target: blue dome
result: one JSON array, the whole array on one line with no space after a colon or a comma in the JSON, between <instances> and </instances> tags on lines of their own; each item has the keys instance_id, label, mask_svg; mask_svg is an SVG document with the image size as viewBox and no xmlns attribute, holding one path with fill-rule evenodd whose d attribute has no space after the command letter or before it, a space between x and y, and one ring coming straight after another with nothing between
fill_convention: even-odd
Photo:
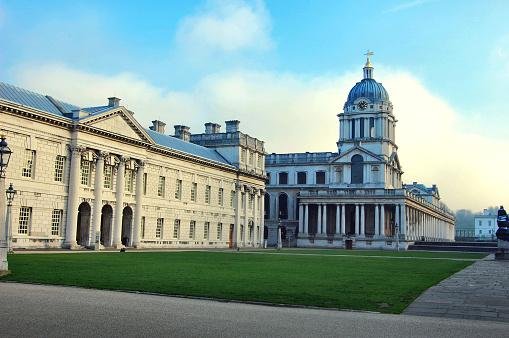
<instances>
[{"instance_id":1,"label":"blue dome","mask_svg":"<svg viewBox=\"0 0 509 338\"><path fill-rule=\"evenodd\" d=\"M354 103L354 101L360 98L366 98L372 102L372 103L376 103L382 101L389 101L389 96L386 90L381 83L378 82L371 78L365 78L360 82L356 83L356 85L350 90L346 104L346 105L350 105Z\"/></svg>"}]
</instances>

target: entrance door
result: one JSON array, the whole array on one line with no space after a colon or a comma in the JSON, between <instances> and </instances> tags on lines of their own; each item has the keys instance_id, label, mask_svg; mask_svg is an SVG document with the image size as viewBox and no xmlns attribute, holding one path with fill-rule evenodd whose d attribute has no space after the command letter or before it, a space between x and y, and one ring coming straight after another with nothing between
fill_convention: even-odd
<instances>
[{"instance_id":1,"label":"entrance door","mask_svg":"<svg viewBox=\"0 0 509 338\"><path fill-rule=\"evenodd\" d=\"M111 240L111 235L112 217L113 211L111 206L109 205L104 205L102 209L101 222L101 229L100 240L102 245L106 247L108 247L112 245Z\"/></svg>"},{"instance_id":2,"label":"entrance door","mask_svg":"<svg viewBox=\"0 0 509 338\"><path fill-rule=\"evenodd\" d=\"M86 202L84 202L79 205L78 212L77 225L76 240L77 244L83 246L89 246L90 234L90 218L91 206Z\"/></svg>"},{"instance_id":3,"label":"entrance door","mask_svg":"<svg viewBox=\"0 0 509 338\"><path fill-rule=\"evenodd\" d=\"M233 248L233 239L234 225L232 224L230 224L229 233L229 243L228 241L229 248Z\"/></svg>"},{"instance_id":4,"label":"entrance door","mask_svg":"<svg viewBox=\"0 0 509 338\"><path fill-rule=\"evenodd\" d=\"M126 206L123 211L122 222L122 235L121 240L123 245L126 246L131 246L132 238L132 219L133 213L131 207L127 206Z\"/></svg>"}]
</instances>

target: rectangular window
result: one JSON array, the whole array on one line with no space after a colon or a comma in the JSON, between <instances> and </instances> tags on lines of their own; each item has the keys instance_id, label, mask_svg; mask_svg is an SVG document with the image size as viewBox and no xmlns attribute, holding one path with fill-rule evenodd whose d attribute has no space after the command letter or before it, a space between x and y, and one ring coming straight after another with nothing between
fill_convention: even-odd
<instances>
[{"instance_id":1,"label":"rectangular window","mask_svg":"<svg viewBox=\"0 0 509 338\"><path fill-rule=\"evenodd\" d=\"M90 182L90 175L91 163L90 161L82 160L81 163L81 183L82 185L89 186Z\"/></svg>"},{"instance_id":2,"label":"rectangular window","mask_svg":"<svg viewBox=\"0 0 509 338\"><path fill-rule=\"evenodd\" d=\"M181 199L182 185L182 180L178 179L176 179L175 195L175 199L179 200Z\"/></svg>"},{"instance_id":3,"label":"rectangular window","mask_svg":"<svg viewBox=\"0 0 509 338\"><path fill-rule=\"evenodd\" d=\"M246 149L242 149L241 152L241 163L246 163L246 159L247 153Z\"/></svg>"},{"instance_id":4,"label":"rectangular window","mask_svg":"<svg viewBox=\"0 0 509 338\"><path fill-rule=\"evenodd\" d=\"M287 184L288 184L288 173L286 172L283 172L279 173L279 183L280 185Z\"/></svg>"},{"instance_id":5,"label":"rectangular window","mask_svg":"<svg viewBox=\"0 0 509 338\"><path fill-rule=\"evenodd\" d=\"M244 209L245 207L246 202L245 199L246 194L243 191L241 194L241 208Z\"/></svg>"},{"instance_id":6,"label":"rectangular window","mask_svg":"<svg viewBox=\"0 0 509 338\"><path fill-rule=\"evenodd\" d=\"M218 223L217 228L217 235L216 239L219 240L223 239L222 238L222 223Z\"/></svg>"},{"instance_id":7,"label":"rectangular window","mask_svg":"<svg viewBox=\"0 0 509 338\"><path fill-rule=\"evenodd\" d=\"M145 216L142 216L141 219L141 238L144 239L145 237Z\"/></svg>"},{"instance_id":8,"label":"rectangular window","mask_svg":"<svg viewBox=\"0 0 509 338\"><path fill-rule=\"evenodd\" d=\"M175 219L174 223L173 236L174 239L178 239L180 235L180 221L179 219Z\"/></svg>"},{"instance_id":9,"label":"rectangular window","mask_svg":"<svg viewBox=\"0 0 509 338\"><path fill-rule=\"evenodd\" d=\"M35 157L35 152L36 151L27 149L26 148L25 153L24 165L22 169L22 176L31 178L33 177Z\"/></svg>"},{"instance_id":10,"label":"rectangular window","mask_svg":"<svg viewBox=\"0 0 509 338\"><path fill-rule=\"evenodd\" d=\"M258 154L257 162L257 166L260 168L263 168L263 156L260 154Z\"/></svg>"},{"instance_id":11,"label":"rectangular window","mask_svg":"<svg viewBox=\"0 0 509 338\"><path fill-rule=\"evenodd\" d=\"M325 172L321 171L317 172L316 173L316 184L325 184Z\"/></svg>"},{"instance_id":12,"label":"rectangular window","mask_svg":"<svg viewBox=\"0 0 509 338\"><path fill-rule=\"evenodd\" d=\"M249 194L249 201L248 208L250 209L254 209L254 194Z\"/></svg>"},{"instance_id":13,"label":"rectangular window","mask_svg":"<svg viewBox=\"0 0 509 338\"><path fill-rule=\"evenodd\" d=\"M143 180L142 184L143 188L143 195L146 195L147 191L147 173L144 173L143 176Z\"/></svg>"},{"instance_id":14,"label":"rectangular window","mask_svg":"<svg viewBox=\"0 0 509 338\"><path fill-rule=\"evenodd\" d=\"M194 221L190 221L189 237L190 239L194 239L195 237L195 232L196 222Z\"/></svg>"},{"instance_id":15,"label":"rectangular window","mask_svg":"<svg viewBox=\"0 0 509 338\"><path fill-rule=\"evenodd\" d=\"M197 190L197 183L194 183L193 181L191 188L191 201L196 202Z\"/></svg>"},{"instance_id":16,"label":"rectangular window","mask_svg":"<svg viewBox=\"0 0 509 338\"><path fill-rule=\"evenodd\" d=\"M30 207L22 207L20 208L19 221L18 234L27 234L29 233L29 229L31 225L32 213L32 208Z\"/></svg>"},{"instance_id":17,"label":"rectangular window","mask_svg":"<svg viewBox=\"0 0 509 338\"><path fill-rule=\"evenodd\" d=\"M210 204L210 202L211 186L207 185L205 191L205 202L206 204Z\"/></svg>"},{"instance_id":18,"label":"rectangular window","mask_svg":"<svg viewBox=\"0 0 509 338\"><path fill-rule=\"evenodd\" d=\"M218 205L222 206L223 204L223 192L224 192L223 188L219 188L218 191Z\"/></svg>"},{"instance_id":19,"label":"rectangular window","mask_svg":"<svg viewBox=\"0 0 509 338\"><path fill-rule=\"evenodd\" d=\"M155 237L158 238L162 238L163 232L164 219L162 218L157 218L156 230Z\"/></svg>"},{"instance_id":20,"label":"rectangular window","mask_svg":"<svg viewBox=\"0 0 509 338\"><path fill-rule=\"evenodd\" d=\"M210 224L209 222L205 222L204 225L204 237L202 238L206 239L209 239L209 232Z\"/></svg>"},{"instance_id":21,"label":"rectangular window","mask_svg":"<svg viewBox=\"0 0 509 338\"><path fill-rule=\"evenodd\" d=\"M230 196L230 207L233 207L234 206L235 192L236 191L232 190Z\"/></svg>"},{"instance_id":22,"label":"rectangular window","mask_svg":"<svg viewBox=\"0 0 509 338\"><path fill-rule=\"evenodd\" d=\"M124 175L125 183L125 190L132 193L133 192L134 182L134 171L132 170L127 169L125 172L125 177Z\"/></svg>"},{"instance_id":23,"label":"rectangular window","mask_svg":"<svg viewBox=\"0 0 509 338\"><path fill-rule=\"evenodd\" d=\"M297 175L297 184L307 184L307 173L305 172L298 172Z\"/></svg>"},{"instance_id":24,"label":"rectangular window","mask_svg":"<svg viewBox=\"0 0 509 338\"><path fill-rule=\"evenodd\" d=\"M55 159L55 166L54 181L59 182L63 182L63 175L64 171L65 157L60 155L57 155Z\"/></svg>"},{"instance_id":25,"label":"rectangular window","mask_svg":"<svg viewBox=\"0 0 509 338\"><path fill-rule=\"evenodd\" d=\"M249 165L253 166L254 162L254 158L255 154L253 153L248 152L249 161Z\"/></svg>"},{"instance_id":26,"label":"rectangular window","mask_svg":"<svg viewBox=\"0 0 509 338\"><path fill-rule=\"evenodd\" d=\"M104 168L104 188L109 189L113 188L112 187L112 177L113 167L110 165L105 165Z\"/></svg>"},{"instance_id":27,"label":"rectangular window","mask_svg":"<svg viewBox=\"0 0 509 338\"><path fill-rule=\"evenodd\" d=\"M58 236L60 233L61 224L62 220L63 210L59 209L54 209L52 213L52 218L51 235L53 235Z\"/></svg>"},{"instance_id":28,"label":"rectangular window","mask_svg":"<svg viewBox=\"0 0 509 338\"><path fill-rule=\"evenodd\" d=\"M158 196L161 197L165 197L165 177L163 176L159 176L158 189Z\"/></svg>"}]
</instances>

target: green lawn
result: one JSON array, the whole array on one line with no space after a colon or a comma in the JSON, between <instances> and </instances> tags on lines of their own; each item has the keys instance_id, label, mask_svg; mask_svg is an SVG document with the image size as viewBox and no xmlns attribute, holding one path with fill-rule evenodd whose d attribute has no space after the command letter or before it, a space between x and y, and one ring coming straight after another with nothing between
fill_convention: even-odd
<instances>
[{"instance_id":1,"label":"green lawn","mask_svg":"<svg viewBox=\"0 0 509 338\"><path fill-rule=\"evenodd\" d=\"M9 255L9 264L12 274L4 276L0 280L67 285L103 289L143 291L174 295L187 295L246 301L258 301L282 304L293 304L335 308L377 311L391 313L399 313L423 291L441 280L471 264L474 260L465 260L409 258L390 258L398 255L412 257L451 257L451 253L404 252L321 250L283 250L280 255L268 249L267 253L203 252L152 252L49 254L19 254ZM453 254L454 258L481 258L482 254ZM351 254L356 257L346 257L337 255Z\"/></svg>"}]
</instances>

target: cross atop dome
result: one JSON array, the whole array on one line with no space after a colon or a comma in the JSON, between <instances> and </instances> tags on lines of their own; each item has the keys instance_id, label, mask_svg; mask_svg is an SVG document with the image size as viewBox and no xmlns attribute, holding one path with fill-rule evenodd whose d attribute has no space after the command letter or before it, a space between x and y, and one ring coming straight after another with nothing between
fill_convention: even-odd
<instances>
[{"instance_id":1,"label":"cross atop dome","mask_svg":"<svg viewBox=\"0 0 509 338\"><path fill-rule=\"evenodd\" d=\"M371 56L374 55L374 52L367 50L367 52L363 55L366 55L367 58L366 63L363 69L364 73L364 79L370 79L372 78L373 68L370 59Z\"/></svg>"}]
</instances>

